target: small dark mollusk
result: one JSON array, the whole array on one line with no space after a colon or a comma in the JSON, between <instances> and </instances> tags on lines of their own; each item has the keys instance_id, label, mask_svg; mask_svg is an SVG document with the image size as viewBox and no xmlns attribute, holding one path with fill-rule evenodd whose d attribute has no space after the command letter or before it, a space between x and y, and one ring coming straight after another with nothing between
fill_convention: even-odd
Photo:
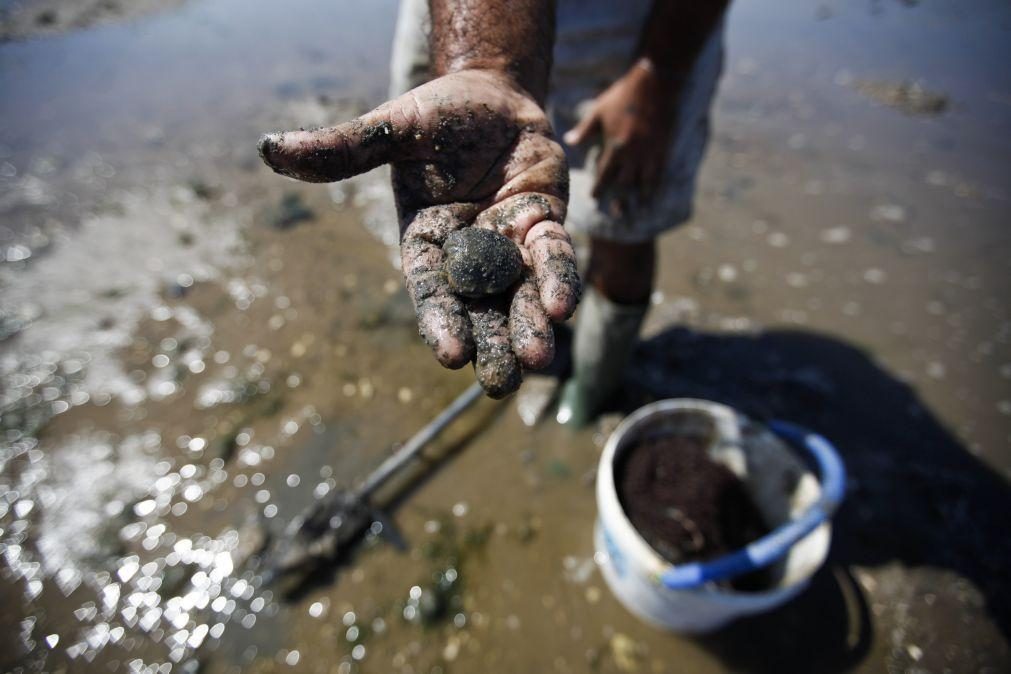
<instances>
[{"instance_id":1,"label":"small dark mollusk","mask_svg":"<svg viewBox=\"0 0 1011 674\"><path fill-rule=\"evenodd\" d=\"M471 298L483 297L502 293L517 281L522 271L523 263L521 254L515 243L506 237L494 231L471 227L452 232L447 238L443 248L446 256L445 269L451 290L458 295Z\"/></svg>"}]
</instances>

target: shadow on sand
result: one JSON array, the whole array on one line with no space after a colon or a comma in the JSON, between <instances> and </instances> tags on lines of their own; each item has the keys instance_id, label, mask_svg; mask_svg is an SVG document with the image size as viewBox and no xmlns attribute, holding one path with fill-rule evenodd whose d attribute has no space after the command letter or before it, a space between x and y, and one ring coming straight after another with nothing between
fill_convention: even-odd
<instances>
[{"instance_id":1,"label":"shadow on sand","mask_svg":"<svg viewBox=\"0 0 1011 674\"><path fill-rule=\"evenodd\" d=\"M1011 490L1003 479L975 457L922 405L913 391L878 366L866 353L828 336L798 331L774 331L756 335L712 335L674 328L640 344L629 377L644 391L627 399L635 407L645 398L700 397L727 403L758 419L781 418L815 429L836 444L845 460L850 480L847 499L835 519L833 544L828 563L799 598L766 616L744 620L700 641L734 669L790 671L837 671L853 667L867 655L873 633L872 618L860 588L848 571L851 565L874 566L895 562L907 567L932 567L949 570L971 581L985 597L987 612L1007 641L1011 622L1011 597L1007 570L1011 565L1011 538L1008 534Z\"/></svg>"}]
</instances>

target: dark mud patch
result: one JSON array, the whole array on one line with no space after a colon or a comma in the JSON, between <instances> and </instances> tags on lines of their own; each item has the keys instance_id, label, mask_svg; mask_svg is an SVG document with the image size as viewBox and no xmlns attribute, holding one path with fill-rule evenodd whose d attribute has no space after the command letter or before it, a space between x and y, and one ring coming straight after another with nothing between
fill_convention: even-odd
<instances>
[{"instance_id":1,"label":"dark mud patch","mask_svg":"<svg viewBox=\"0 0 1011 674\"><path fill-rule=\"evenodd\" d=\"M619 498L631 522L653 548L668 561L674 564L708 560L742 548L769 531L760 513L737 476L726 467L711 460L707 455L705 439L688 436L670 436L643 441L626 451L617 468L617 483Z\"/></svg>"},{"instance_id":2,"label":"dark mud patch","mask_svg":"<svg viewBox=\"0 0 1011 674\"><path fill-rule=\"evenodd\" d=\"M866 97L879 104L896 110L908 116L934 116L942 114L950 108L950 98L945 94L929 90L924 87L918 82L902 82L896 83L872 81L861 81L854 84L857 91Z\"/></svg>"},{"instance_id":3,"label":"dark mud patch","mask_svg":"<svg viewBox=\"0 0 1011 674\"><path fill-rule=\"evenodd\" d=\"M386 144L393 140L393 127L391 123L387 122L381 122L381 123L369 126L362 131L361 142L362 147L371 147L382 144Z\"/></svg>"},{"instance_id":4,"label":"dark mud patch","mask_svg":"<svg viewBox=\"0 0 1011 674\"><path fill-rule=\"evenodd\" d=\"M68 32L105 24L133 19L150 14L183 6L185 0L17 0L0 6L0 43Z\"/></svg>"},{"instance_id":5,"label":"dark mud patch","mask_svg":"<svg viewBox=\"0 0 1011 674\"><path fill-rule=\"evenodd\" d=\"M267 219L271 227L280 230L290 229L302 223L316 219L316 214L305 202L301 195L296 192L288 192L281 198L280 202L267 212Z\"/></svg>"}]
</instances>

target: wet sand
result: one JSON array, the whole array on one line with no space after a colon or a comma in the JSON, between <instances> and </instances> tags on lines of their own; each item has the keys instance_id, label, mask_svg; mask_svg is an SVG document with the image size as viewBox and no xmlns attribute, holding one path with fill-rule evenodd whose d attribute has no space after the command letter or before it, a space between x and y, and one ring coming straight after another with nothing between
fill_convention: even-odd
<instances>
[{"instance_id":1,"label":"wet sand","mask_svg":"<svg viewBox=\"0 0 1011 674\"><path fill-rule=\"evenodd\" d=\"M471 371L442 371L419 338L395 262L395 219L381 172L339 187L305 186L277 178L255 158L258 133L343 119L382 97L394 4L300 2L295 8L223 0L200 2L130 23L0 46L0 106L0 284L3 441L0 473L1 669L17 671L121 671L171 661L174 670L367 672L568 671L999 671L1008 667L1007 513L1011 395L1008 296L1011 83L999 64L1007 62L1007 8L980 0L967 9L928 5L833 3L798 13L789 2L739 5L731 16L727 67L693 221L662 240L659 288L621 408L677 394L726 400L759 417L784 417L818 429L839 444L853 479L847 502L838 517L830 563L800 598L774 613L701 640L665 635L635 621L610 595L592 561L593 472L607 428L623 409L584 432L521 425L512 402L482 401L431 450L447 460L430 479L419 481L394 512L409 552L376 542L295 601L286 602L232 562L264 526L278 526L320 493L357 480L473 381ZM919 82L951 101L939 115L911 116L864 96L860 82Z\"/></svg>"},{"instance_id":2,"label":"wet sand","mask_svg":"<svg viewBox=\"0 0 1011 674\"><path fill-rule=\"evenodd\" d=\"M7 3L0 11L0 42L12 40L23 40L45 35L53 35L88 28L106 23L119 22L145 16L152 13L171 9L180 5L185 0L130 0L126 2L115 0L19 0Z\"/></svg>"}]
</instances>

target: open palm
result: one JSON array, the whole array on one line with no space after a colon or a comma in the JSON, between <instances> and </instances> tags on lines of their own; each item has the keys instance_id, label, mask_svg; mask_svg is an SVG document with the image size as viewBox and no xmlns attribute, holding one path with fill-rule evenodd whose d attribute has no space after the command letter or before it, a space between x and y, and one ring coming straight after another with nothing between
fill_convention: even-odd
<instances>
[{"instance_id":1,"label":"open palm","mask_svg":"<svg viewBox=\"0 0 1011 674\"><path fill-rule=\"evenodd\" d=\"M540 370L551 362L555 350L550 322L564 320L575 310L580 289L571 242L563 227L567 200L568 170L563 153L539 104L501 73L476 70L449 74L415 89L350 122L331 128L266 135L260 140L260 153L266 163L279 173L310 182L330 182L345 179L387 163L392 164L394 188L401 228L401 252L406 284L416 310L420 332L444 367L458 368L473 360L478 379L491 397L501 397L515 390L521 382L521 367ZM452 231L471 226L492 229L510 238L519 246L526 266L521 280L503 295L469 300L451 293L443 268L443 242Z\"/></svg>"}]
</instances>

